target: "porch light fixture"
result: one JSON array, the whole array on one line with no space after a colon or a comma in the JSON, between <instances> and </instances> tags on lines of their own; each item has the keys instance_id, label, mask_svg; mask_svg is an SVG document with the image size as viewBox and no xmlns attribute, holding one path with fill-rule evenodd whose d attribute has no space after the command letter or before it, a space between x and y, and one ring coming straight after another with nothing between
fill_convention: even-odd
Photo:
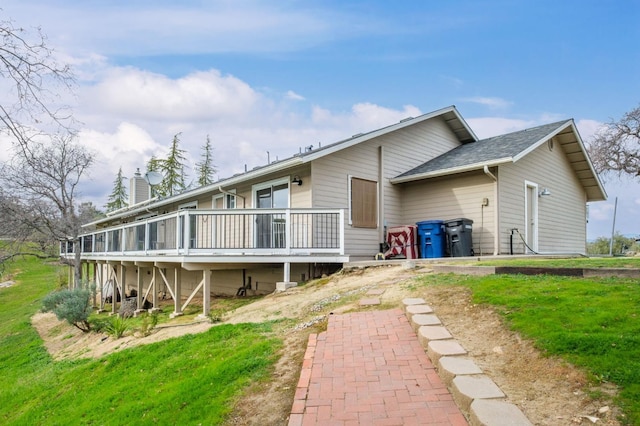
<instances>
[{"instance_id":1,"label":"porch light fixture","mask_svg":"<svg viewBox=\"0 0 640 426\"><path fill-rule=\"evenodd\" d=\"M552 195L548 188L544 188L539 194L539 197L546 196Z\"/></svg>"},{"instance_id":2,"label":"porch light fixture","mask_svg":"<svg viewBox=\"0 0 640 426\"><path fill-rule=\"evenodd\" d=\"M302 181L300 177L297 175L295 175L292 180L291 182L294 184L297 184L298 186L302 185Z\"/></svg>"}]
</instances>

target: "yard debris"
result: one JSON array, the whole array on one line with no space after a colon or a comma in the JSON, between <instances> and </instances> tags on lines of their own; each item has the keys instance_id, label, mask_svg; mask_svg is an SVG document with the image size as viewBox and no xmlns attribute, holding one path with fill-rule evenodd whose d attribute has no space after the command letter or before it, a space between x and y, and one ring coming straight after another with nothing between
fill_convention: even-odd
<instances>
[{"instance_id":1,"label":"yard debris","mask_svg":"<svg viewBox=\"0 0 640 426\"><path fill-rule=\"evenodd\" d=\"M601 420L597 417L592 416L584 415L580 417L587 419L593 423L595 424L598 420Z\"/></svg>"},{"instance_id":2,"label":"yard debris","mask_svg":"<svg viewBox=\"0 0 640 426\"><path fill-rule=\"evenodd\" d=\"M0 284L0 288L4 288L12 286L14 283L14 281L6 281L1 283Z\"/></svg>"},{"instance_id":3,"label":"yard debris","mask_svg":"<svg viewBox=\"0 0 640 426\"><path fill-rule=\"evenodd\" d=\"M326 318L326 316L319 316L315 317L309 321L296 325L292 330L293 331L299 331L313 326L319 323L324 321Z\"/></svg>"}]
</instances>

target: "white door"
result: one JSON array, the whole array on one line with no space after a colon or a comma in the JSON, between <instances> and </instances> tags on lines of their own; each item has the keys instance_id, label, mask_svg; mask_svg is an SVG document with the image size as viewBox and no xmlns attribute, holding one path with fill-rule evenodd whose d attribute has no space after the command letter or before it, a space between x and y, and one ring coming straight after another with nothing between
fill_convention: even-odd
<instances>
[{"instance_id":1,"label":"white door","mask_svg":"<svg viewBox=\"0 0 640 426\"><path fill-rule=\"evenodd\" d=\"M259 214L256 218L256 247L261 248L285 248L285 221L284 214L268 213L270 214ZM289 192L288 182L283 184L272 185L255 191L256 207L259 209L284 208L288 208Z\"/></svg>"},{"instance_id":2,"label":"white door","mask_svg":"<svg viewBox=\"0 0 640 426\"><path fill-rule=\"evenodd\" d=\"M526 244L525 253L537 252L538 248L538 185L530 182L525 182L525 240Z\"/></svg>"}]
</instances>

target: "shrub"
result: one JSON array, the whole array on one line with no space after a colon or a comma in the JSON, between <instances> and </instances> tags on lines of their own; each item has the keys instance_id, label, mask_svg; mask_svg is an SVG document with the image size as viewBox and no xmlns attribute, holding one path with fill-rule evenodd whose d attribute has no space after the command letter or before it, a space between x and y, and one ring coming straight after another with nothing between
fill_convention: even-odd
<instances>
[{"instance_id":1,"label":"shrub","mask_svg":"<svg viewBox=\"0 0 640 426\"><path fill-rule=\"evenodd\" d=\"M158 315L155 311L154 313L144 315L142 319L140 329L140 333L145 337L151 334L151 331L154 329L158 322Z\"/></svg>"},{"instance_id":2,"label":"shrub","mask_svg":"<svg viewBox=\"0 0 640 426\"><path fill-rule=\"evenodd\" d=\"M106 318L96 317L90 317L89 321L91 325L91 329L96 332L101 333L99 332L104 332L110 324L110 320Z\"/></svg>"},{"instance_id":3,"label":"shrub","mask_svg":"<svg viewBox=\"0 0 640 426\"><path fill-rule=\"evenodd\" d=\"M125 332L130 328L128 322L125 318L118 316L113 316L110 321L105 330L105 332L116 339L117 339L123 336Z\"/></svg>"},{"instance_id":4,"label":"shrub","mask_svg":"<svg viewBox=\"0 0 640 426\"><path fill-rule=\"evenodd\" d=\"M88 288L75 288L70 290L66 289L52 292L43 299L43 312L53 312L59 320L65 320L70 324L84 332L88 332L92 329L88 319L92 309L90 299L92 291Z\"/></svg>"}]
</instances>

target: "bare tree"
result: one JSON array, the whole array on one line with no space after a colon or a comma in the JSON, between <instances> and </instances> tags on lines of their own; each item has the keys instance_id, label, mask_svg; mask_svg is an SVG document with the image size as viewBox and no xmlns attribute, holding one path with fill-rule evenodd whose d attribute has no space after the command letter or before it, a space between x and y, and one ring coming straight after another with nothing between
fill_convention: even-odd
<instances>
[{"instance_id":1,"label":"bare tree","mask_svg":"<svg viewBox=\"0 0 640 426\"><path fill-rule=\"evenodd\" d=\"M47 46L45 37L39 28L29 31L14 25L12 20L0 20L0 78L10 84L11 89L0 106L0 121L3 125L3 130L9 133L18 144L30 143L36 135L45 132L54 132L61 126L69 131L72 125L72 116L68 108L63 106L60 95L73 87L75 80L68 65L59 64L52 49Z\"/></svg>"},{"instance_id":2,"label":"bare tree","mask_svg":"<svg viewBox=\"0 0 640 426\"><path fill-rule=\"evenodd\" d=\"M0 131L8 135L13 143L10 149L3 148L14 156L1 166L0 217L0 232L14 242L37 241L43 246L58 238L70 238L77 241L80 228L80 216L76 210L77 186L81 177L92 162L92 157L88 152L73 142L75 132L73 118L61 96L70 92L76 82L68 65L59 63L53 50L47 45L47 41L40 28L29 30L16 26L12 20L0 20L0 81L4 95L0 101ZM77 283L80 275L79 249L74 260ZM10 250L4 250L7 257L14 255ZM25 247L22 243L15 247Z\"/></svg>"},{"instance_id":3,"label":"bare tree","mask_svg":"<svg viewBox=\"0 0 640 426\"><path fill-rule=\"evenodd\" d=\"M83 147L76 143L71 135L54 135L49 143L22 145L11 160L3 165L0 179L3 189L0 206L0 218L8 218L15 223L16 229L22 229L43 234L57 240L70 240L74 242L75 256L71 263L75 268L75 283L79 284L81 280L81 270L79 237L82 221L81 215L76 206L80 180L93 161L91 154Z\"/></svg>"},{"instance_id":4,"label":"bare tree","mask_svg":"<svg viewBox=\"0 0 640 426\"><path fill-rule=\"evenodd\" d=\"M612 172L633 177L640 176L640 106L628 112L618 121L612 121L605 125L594 137L590 143L588 149L595 168L600 173Z\"/></svg>"}]
</instances>

